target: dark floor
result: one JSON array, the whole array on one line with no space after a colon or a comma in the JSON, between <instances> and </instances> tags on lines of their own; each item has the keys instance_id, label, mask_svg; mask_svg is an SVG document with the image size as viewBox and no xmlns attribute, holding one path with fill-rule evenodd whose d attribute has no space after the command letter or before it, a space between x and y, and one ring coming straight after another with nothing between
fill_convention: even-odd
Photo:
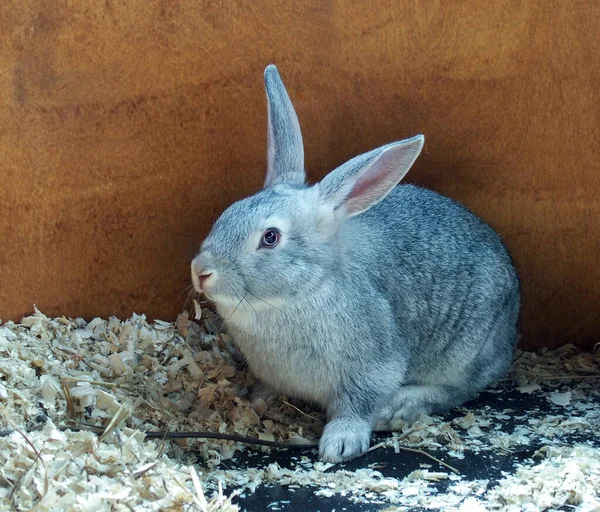
<instances>
[{"instance_id":1,"label":"dark floor","mask_svg":"<svg viewBox=\"0 0 600 512\"><path fill-rule=\"evenodd\" d=\"M600 393L595 392L574 394L578 399L577 404L584 404L584 408L566 407L553 403L549 398L548 390L541 390L528 394L520 392L513 384L507 384L494 390L482 393L479 398L441 418L446 422L464 416L467 411L479 412L484 411L487 417L495 418L490 430L512 434L517 429L529 429L531 418L577 418L581 411L600 410ZM556 445L582 443L586 445L600 448L600 427L564 431L553 429L551 438L533 435L529 444L512 447L508 450L500 449L478 451L465 448L463 458L450 457L445 448L434 450L423 448L429 453L459 470L463 480L488 480L488 489L494 488L497 482L515 470L515 465L519 463L533 463L532 456L541 447L550 444ZM357 511L380 510L390 507L390 503L355 503L347 496L320 497L315 495L317 488L304 486L294 489L278 485L260 485L255 492L246 491L234 500L242 510L253 511L279 510L297 512L308 511ZM337 465L327 470L331 472L342 469L353 471L373 465L386 477L391 477L401 480L412 472L421 468L423 463L431 464L430 471L449 471L422 455L404 452L397 453L391 448L381 448L373 451L356 460ZM274 450L268 453L247 451L233 461L227 461L226 468L235 469L259 468L275 462L284 468L295 469L301 456L308 456L313 461L317 460L315 450ZM438 493L444 493L447 486L454 482L443 480L433 484ZM378 443L387 437L377 434L373 436L372 446ZM569 389L566 383L562 390ZM231 492L233 488L227 488L227 493ZM416 508L410 510L426 510Z\"/></svg>"}]
</instances>

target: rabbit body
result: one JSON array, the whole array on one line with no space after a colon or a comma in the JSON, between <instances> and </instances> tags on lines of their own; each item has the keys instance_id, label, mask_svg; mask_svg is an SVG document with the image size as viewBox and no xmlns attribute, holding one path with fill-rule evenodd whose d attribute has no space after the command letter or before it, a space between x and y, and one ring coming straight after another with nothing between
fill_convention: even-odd
<instances>
[{"instance_id":1,"label":"rabbit body","mask_svg":"<svg viewBox=\"0 0 600 512\"><path fill-rule=\"evenodd\" d=\"M276 163L277 141L270 140L270 167L264 190L232 205L221 215L191 265L195 287L213 301L256 377L275 390L319 405L327 411L328 421L320 441L320 458L336 463L367 451L372 428L393 428L397 420L414 420L422 413L444 412L469 400L508 371L517 337L520 291L516 271L499 236L488 225L457 202L428 190L409 185L394 186L406 172L422 148L422 137L385 146L350 160L315 186L304 185L303 163L296 147ZM291 105L277 120L276 102L290 101L271 66L270 121L270 139L279 138L279 147L298 146L299 131ZM283 127L293 125L290 134Z\"/></svg>"}]
</instances>

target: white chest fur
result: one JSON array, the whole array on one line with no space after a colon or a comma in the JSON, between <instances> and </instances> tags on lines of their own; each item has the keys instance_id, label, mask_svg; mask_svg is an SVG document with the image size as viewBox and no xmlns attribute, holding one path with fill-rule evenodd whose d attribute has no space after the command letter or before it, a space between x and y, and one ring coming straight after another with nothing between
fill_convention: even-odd
<instances>
[{"instance_id":1,"label":"white chest fur","mask_svg":"<svg viewBox=\"0 0 600 512\"><path fill-rule=\"evenodd\" d=\"M328 335L315 327L320 323L303 320L311 317L281 303L268 305L255 302L241 305L235 311L224 308L218 309L253 372L258 378L282 393L316 403L325 408L335 388L339 374L336 370L336 358L329 345L322 342L322 336Z\"/></svg>"}]
</instances>

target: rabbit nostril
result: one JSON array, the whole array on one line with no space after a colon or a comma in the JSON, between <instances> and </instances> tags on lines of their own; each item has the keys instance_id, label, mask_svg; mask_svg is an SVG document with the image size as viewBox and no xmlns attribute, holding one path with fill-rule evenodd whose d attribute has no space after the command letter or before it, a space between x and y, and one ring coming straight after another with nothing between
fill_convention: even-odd
<instances>
[{"instance_id":1,"label":"rabbit nostril","mask_svg":"<svg viewBox=\"0 0 600 512\"><path fill-rule=\"evenodd\" d=\"M198 277L201 283L205 281L211 276L212 276L212 272L208 272L208 273L199 274Z\"/></svg>"}]
</instances>

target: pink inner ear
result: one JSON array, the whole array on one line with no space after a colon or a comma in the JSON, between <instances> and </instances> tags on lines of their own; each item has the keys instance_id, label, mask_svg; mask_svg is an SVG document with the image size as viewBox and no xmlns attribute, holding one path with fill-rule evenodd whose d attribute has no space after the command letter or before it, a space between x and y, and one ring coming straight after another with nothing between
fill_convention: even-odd
<instances>
[{"instance_id":1,"label":"pink inner ear","mask_svg":"<svg viewBox=\"0 0 600 512\"><path fill-rule=\"evenodd\" d=\"M346 198L345 204L347 213L352 214L356 214L365 210L386 196L389 191L396 185L400 177L393 167L386 162L384 158L373 163L366 172L359 178Z\"/></svg>"},{"instance_id":2,"label":"pink inner ear","mask_svg":"<svg viewBox=\"0 0 600 512\"><path fill-rule=\"evenodd\" d=\"M372 165L368 172L359 179L355 184L347 198L348 199L354 198L365 194L369 194L370 189L375 188L379 188L380 182L385 179L385 168L382 166Z\"/></svg>"},{"instance_id":3,"label":"pink inner ear","mask_svg":"<svg viewBox=\"0 0 600 512\"><path fill-rule=\"evenodd\" d=\"M343 206L347 216L357 215L371 207L386 197L391 190L398 184L407 173L418 156L423 146L424 138L421 135L380 148L381 152L371 161L370 165L362 166L354 159L330 173L333 178L327 177L323 180L325 197L330 196L336 202L335 206Z\"/></svg>"}]
</instances>

